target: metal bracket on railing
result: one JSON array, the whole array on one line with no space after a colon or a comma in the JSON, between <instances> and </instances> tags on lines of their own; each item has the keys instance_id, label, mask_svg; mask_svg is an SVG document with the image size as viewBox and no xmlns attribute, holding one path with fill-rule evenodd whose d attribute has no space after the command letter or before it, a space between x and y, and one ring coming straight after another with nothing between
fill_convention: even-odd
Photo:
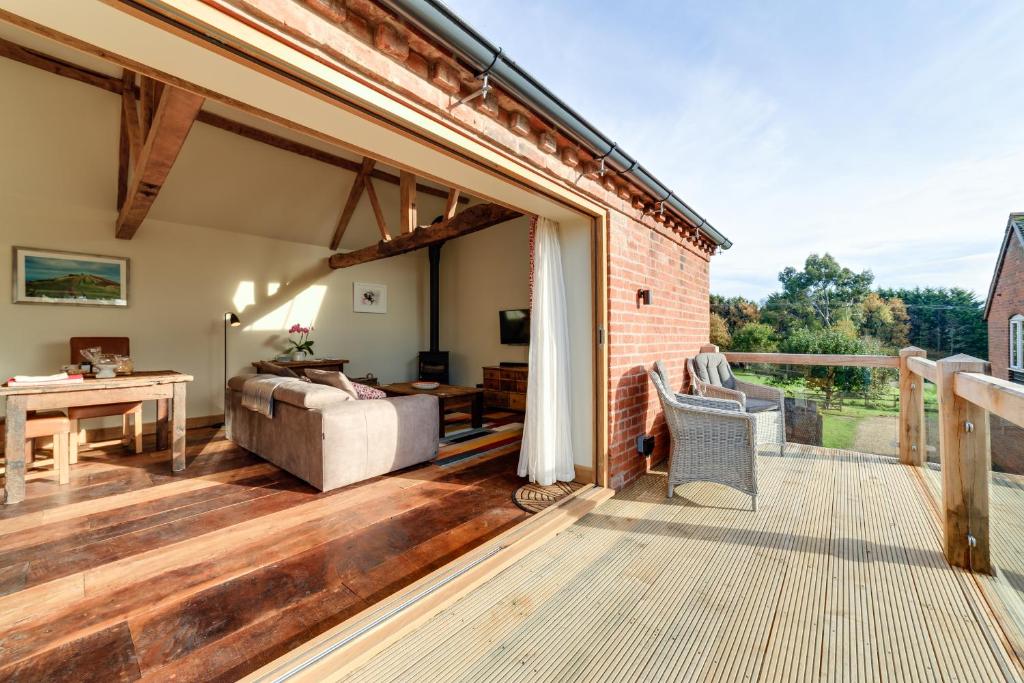
<instances>
[{"instance_id":1,"label":"metal bracket on railing","mask_svg":"<svg viewBox=\"0 0 1024 683\"><path fill-rule=\"evenodd\" d=\"M911 444L911 450L913 451L917 451L918 449L917 445L915 444Z\"/></svg>"},{"instance_id":2,"label":"metal bracket on railing","mask_svg":"<svg viewBox=\"0 0 1024 683\"><path fill-rule=\"evenodd\" d=\"M973 534L967 533L967 539L968 545L972 548L977 547L977 540Z\"/></svg>"},{"instance_id":3,"label":"metal bracket on railing","mask_svg":"<svg viewBox=\"0 0 1024 683\"><path fill-rule=\"evenodd\" d=\"M974 431L974 424L970 421L969 420L964 422L964 428L966 433L973 433Z\"/></svg>"},{"instance_id":4,"label":"metal bracket on railing","mask_svg":"<svg viewBox=\"0 0 1024 683\"><path fill-rule=\"evenodd\" d=\"M910 387L910 388L912 391L917 389L917 385L915 382L911 382Z\"/></svg>"}]
</instances>

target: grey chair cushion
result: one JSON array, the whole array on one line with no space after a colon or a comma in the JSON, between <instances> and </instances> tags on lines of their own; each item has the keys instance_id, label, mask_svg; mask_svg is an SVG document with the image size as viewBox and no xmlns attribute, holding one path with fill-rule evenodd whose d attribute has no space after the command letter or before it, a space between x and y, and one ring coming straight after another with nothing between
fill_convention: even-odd
<instances>
[{"instance_id":1,"label":"grey chair cushion","mask_svg":"<svg viewBox=\"0 0 1024 683\"><path fill-rule=\"evenodd\" d=\"M779 402L763 399L746 397L746 411L749 413L754 413L770 411L779 409Z\"/></svg>"},{"instance_id":2,"label":"grey chair cushion","mask_svg":"<svg viewBox=\"0 0 1024 683\"><path fill-rule=\"evenodd\" d=\"M700 379L709 384L730 389L736 389L736 381L729 364L724 355L720 353L698 353L693 360L694 368Z\"/></svg>"}]
</instances>

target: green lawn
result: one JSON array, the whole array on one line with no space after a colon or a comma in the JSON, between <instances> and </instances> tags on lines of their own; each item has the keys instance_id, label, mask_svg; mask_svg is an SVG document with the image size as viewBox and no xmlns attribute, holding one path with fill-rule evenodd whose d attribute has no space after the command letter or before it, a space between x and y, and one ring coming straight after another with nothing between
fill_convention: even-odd
<instances>
[{"instance_id":1,"label":"green lawn","mask_svg":"<svg viewBox=\"0 0 1024 683\"><path fill-rule=\"evenodd\" d=\"M735 372L738 379L754 383L773 386L782 389L788 397L817 400L822 417L822 439L824 447L847 449L856 449L857 431L858 426L865 418L882 417L892 418L894 431L898 415L898 387L894 384L886 388L880 397L870 403L860 396L844 396L841 404L825 411L820 396L808 388L802 378L792 379L780 384L771 384L766 376L746 370ZM932 383L925 383L925 412L935 412L937 408L936 388Z\"/></svg>"},{"instance_id":2,"label":"green lawn","mask_svg":"<svg viewBox=\"0 0 1024 683\"><path fill-rule=\"evenodd\" d=\"M822 429L822 436L823 446L830 448L853 449L855 444L857 428L863 417L852 417L830 412L823 414Z\"/></svg>"}]
</instances>

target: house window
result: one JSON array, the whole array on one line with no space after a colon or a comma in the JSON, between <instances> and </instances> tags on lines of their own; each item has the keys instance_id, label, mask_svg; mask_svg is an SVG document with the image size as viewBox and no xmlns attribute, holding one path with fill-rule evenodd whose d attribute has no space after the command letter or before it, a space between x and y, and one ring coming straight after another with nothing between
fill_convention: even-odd
<instances>
[{"instance_id":1,"label":"house window","mask_svg":"<svg viewBox=\"0 0 1024 683\"><path fill-rule=\"evenodd\" d=\"M1012 370L1024 371L1024 315L1016 315L1010 319L1009 326L1009 365Z\"/></svg>"}]
</instances>

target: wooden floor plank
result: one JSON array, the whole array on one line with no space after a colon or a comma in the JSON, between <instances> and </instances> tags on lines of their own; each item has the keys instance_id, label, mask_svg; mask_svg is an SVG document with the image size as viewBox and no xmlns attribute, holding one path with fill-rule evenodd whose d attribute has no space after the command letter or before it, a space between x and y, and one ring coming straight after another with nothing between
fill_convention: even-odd
<instances>
[{"instance_id":1,"label":"wooden floor plank","mask_svg":"<svg viewBox=\"0 0 1024 683\"><path fill-rule=\"evenodd\" d=\"M518 448L483 448L484 454L449 466L422 465L323 494L225 440L220 431L206 429L190 442L188 470L180 475L170 474L164 453L126 455L119 447L85 450L68 486L58 487L44 477L34 479L25 503L0 510L0 662L6 669L58 676L74 671L84 680L96 673L101 680L234 680L346 619L530 516L513 504L511 494L522 482L514 473Z\"/></svg>"}]
</instances>

